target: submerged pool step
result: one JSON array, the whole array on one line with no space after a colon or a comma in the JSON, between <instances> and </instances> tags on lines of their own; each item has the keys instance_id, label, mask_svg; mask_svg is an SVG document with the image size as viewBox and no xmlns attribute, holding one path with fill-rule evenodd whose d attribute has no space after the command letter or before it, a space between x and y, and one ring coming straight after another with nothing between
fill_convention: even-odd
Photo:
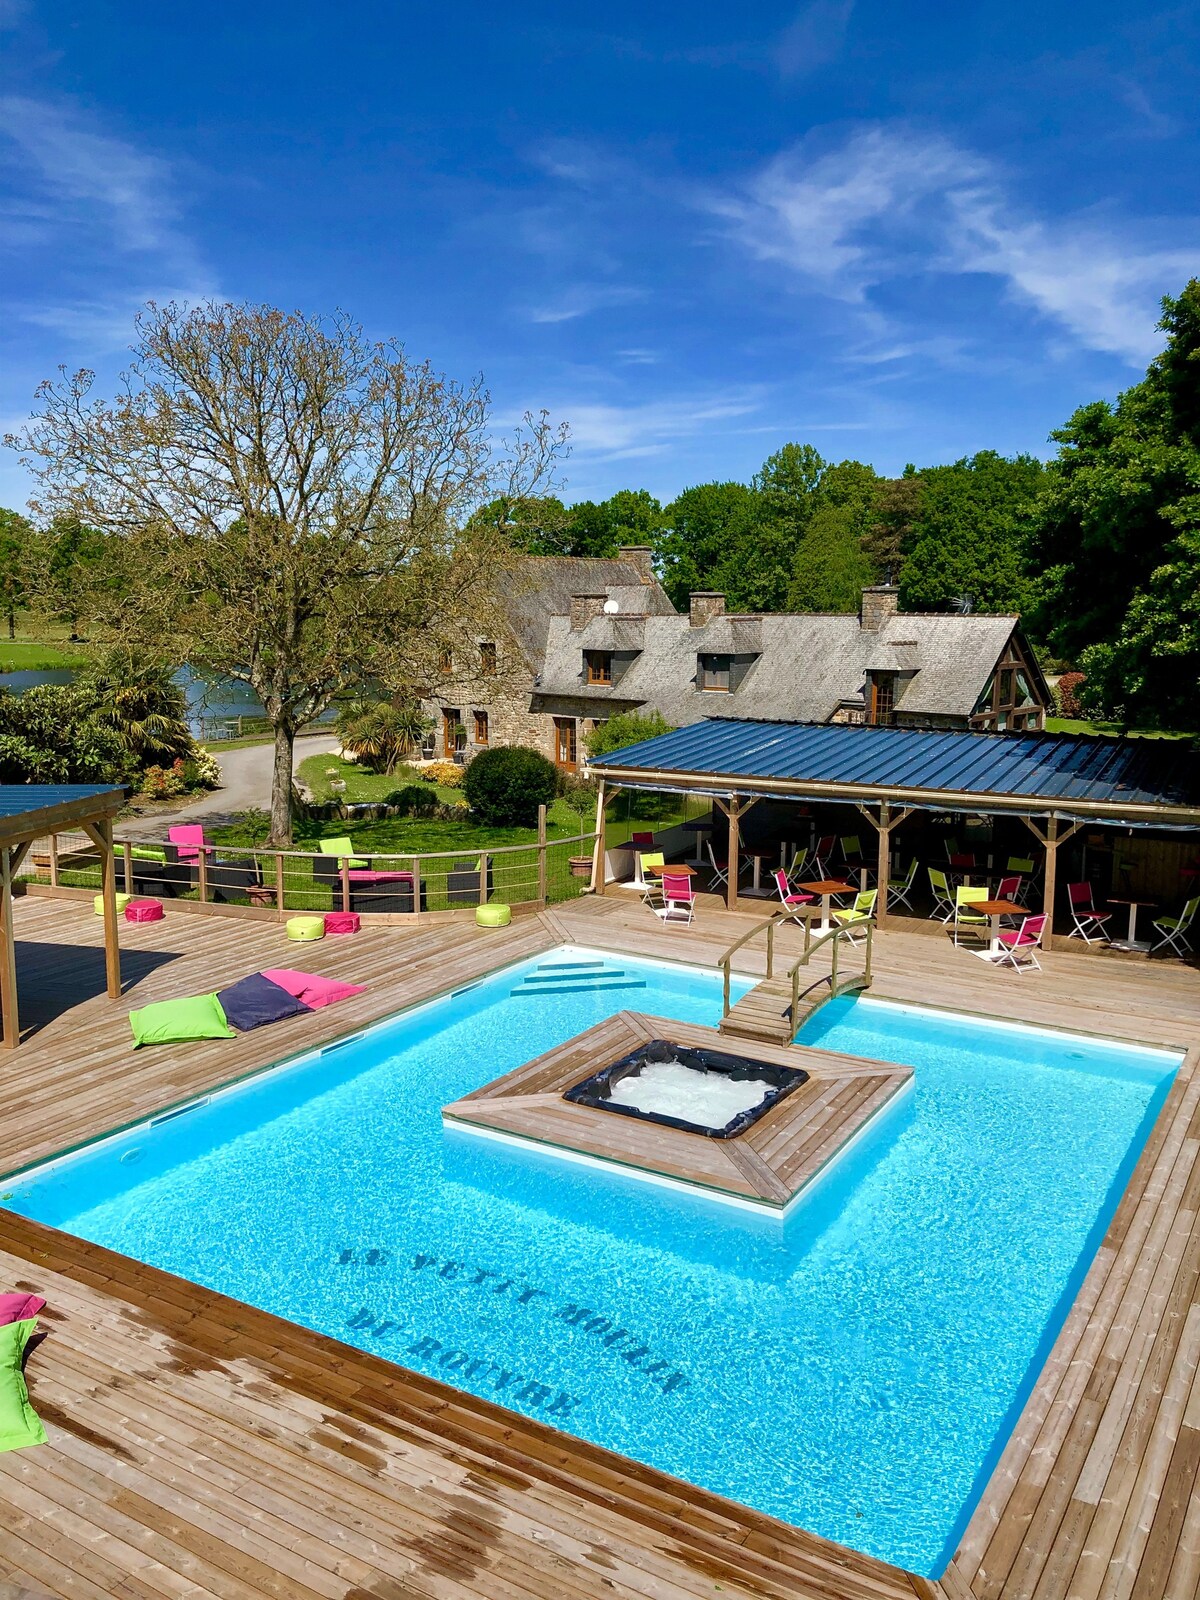
<instances>
[{"instance_id":1,"label":"submerged pool step","mask_svg":"<svg viewBox=\"0 0 1200 1600\"><path fill-rule=\"evenodd\" d=\"M557 984L539 984L535 986L527 984L510 991L510 997L574 993L586 993L610 990L646 988L646 981L625 978L614 974L611 981L575 982L564 982Z\"/></svg>"},{"instance_id":2,"label":"submerged pool step","mask_svg":"<svg viewBox=\"0 0 1200 1600\"><path fill-rule=\"evenodd\" d=\"M623 977L627 975L625 969L601 967L593 970L574 972L566 971L544 973L540 970L527 975L523 981L523 986L541 986L549 983L570 982L584 982L611 977Z\"/></svg>"},{"instance_id":3,"label":"submerged pool step","mask_svg":"<svg viewBox=\"0 0 1200 1600\"><path fill-rule=\"evenodd\" d=\"M605 964L603 960L579 961L547 963L541 963L535 968L535 972L568 972L605 970Z\"/></svg>"}]
</instances>

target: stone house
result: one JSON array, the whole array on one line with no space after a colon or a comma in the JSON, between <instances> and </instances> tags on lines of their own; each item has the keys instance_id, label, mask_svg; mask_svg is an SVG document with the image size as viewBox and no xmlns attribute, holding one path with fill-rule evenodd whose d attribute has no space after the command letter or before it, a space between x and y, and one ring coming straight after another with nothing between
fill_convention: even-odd
<instances>
[{"instance_id":1,"label":"stone house","mask_svg":"<svg viewBox=\"0 0 1200 1600\"><path fill-rule=\"evenodd\" d=\"M883 585L865 589L859 614L729 614L721 593L693 593L687 614L677 614L652 574L649 550L626 549L617 562L572 558L531 558L516 589L500 599L510 624L504 650L518 653L526 673L489 700L486 673L453 703L438 702L437 748L467 754L486 743L529 743L569 771L577 767L586 731L618 712L656 710L675 727L720 713L738 718L1019 731L1040 729L1053 702L1016 615L899 613L897 590Z\"/></svg>"}]
</instances>

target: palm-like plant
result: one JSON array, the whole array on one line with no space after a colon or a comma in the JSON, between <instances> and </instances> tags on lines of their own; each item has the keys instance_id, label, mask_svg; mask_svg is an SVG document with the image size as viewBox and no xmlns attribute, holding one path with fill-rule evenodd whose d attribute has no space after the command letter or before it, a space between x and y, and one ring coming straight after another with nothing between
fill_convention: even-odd
<instances>
[{"instance_id":1,"label":"palm-like plant","mask_svg":"<svg viewBox=\"0 0 1200 1600\"><path fill-rule=\"evenodd\" d=\"M169 761L190 754L195 745L186 721L188 708L185 693L173 679L170 668L134 651L115 650L81 676L80 685L94 697L96 720L116 734L122 746L139 765Z\"/></svg>"},{"instance_id":2,"label":"palm-like plant","mask_svg":"<svg viewBox=\"0 0 1200 1600\"><path fill-rule=\"evenodd\" d=\"M416 699L407 698L394 702L382 702L350 708L338 718L337 731L343 748L370 770L391 774L420 741L430 724Z\"/></svg>"}]
</instances>

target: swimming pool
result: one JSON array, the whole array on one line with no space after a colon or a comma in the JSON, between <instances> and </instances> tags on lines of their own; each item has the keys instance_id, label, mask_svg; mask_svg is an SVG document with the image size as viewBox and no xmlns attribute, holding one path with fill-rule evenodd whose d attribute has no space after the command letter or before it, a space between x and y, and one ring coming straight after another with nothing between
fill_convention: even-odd
<instances>
[{"instance_id":1,"label":"swimming pool","mask_svg":"<svg viewBox=\"0 0 1200 1600\"><path fill-rule=\"evenodd\" d=\"M0 1197L10 1208L297 1321L917 1572L934 1576L944 1566L1067 1310L1179 1064L1172 1054L862 1000L831 1002L806 1024L801 1042L913 1065L914 1088L780 1220L442 1129L440 1107L623 1008L710 1024L720 1016L720 975L568 948L524 963L172 1115L5 1182Z\"/></svg>"}]
</instances>

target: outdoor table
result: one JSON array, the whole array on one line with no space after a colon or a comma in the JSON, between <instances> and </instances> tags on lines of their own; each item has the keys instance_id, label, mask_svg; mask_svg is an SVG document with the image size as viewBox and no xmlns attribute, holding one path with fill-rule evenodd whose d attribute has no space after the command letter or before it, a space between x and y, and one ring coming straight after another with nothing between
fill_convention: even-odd
<instances>
[{"instance_id":1,"label":"outdoor table","mask_svg":"<svg viewBox=\"0 0 1200 1600\"><path fill-rule=\"evenodd\" d=\"M1005 916L1023 916L1027 914L1026 909L1013 901L996 899L974 902L969 905L970 910L990 917L991 921L990 945L987 952L975 952L990 960L994 960L1003 953L1000 938L1000 921Z\"/></svg>"},{"instance_id":2,"label":"outdoor table","mask_svg":"<svg viewBox=\"0 0 1200 1600\"><path fill-rule=\"evenodd\" d=\"M767 850L745 850L742 854L752 861L752 880L749 889L745 891L748 896L762 897L770 895L770 891L762 889L761 880L761 870L763 862L769 862L772 858L772 852Z\"/></svg>"},{"instance_id":3,"label":"outdoor table","mask_svg":"<svg viewBox=\"0 0 1200 1600\"><path fill-rule=\"evenodd\" d=\"M1129 906L1127 937L1124 941L1110 941L1115 948L1142 951L1149 951L1151 941L1139 941L1136 936L1136 925L1138 909L1145 907L1153 907L1157 903L1147 900L1111 895L1107 897L1113 904Z\"/></svg>"},{"instance_id":4,"label":"outdoor table","mask_svg":"<svg viewBox=\"0 0 1200 1600\"><path fill-rule=\"evenodd\" d=\"M683 875L691 877L696 875L694 866L684 863L665 863L663 864L648 864L644 866L643 873L647 876L658 877L665 872L674 875Z\"/></svg>"},{"instance_id":5,"label":"outdoor table","mask_svg":"<svg viewBox=\"0 0 1200 1600\"><path fill-rule=\"evenodd\" d=\"M704 841L703 835L713 833L713 824L711 820L698 819L689 821L682 824L682 829L695 835L694 855L689 859L697 865L703 864L702 846Z\"/></svg>"},{"instance_id":6,"label":"outdoor table","mask_svg":"<svg viewBox=\"0 0 1200 1600\"><path fill-rule=\"evenodd\" d=\"M801 884L800 889L805 892L820 896L821 900L821 920L816 930L819 934L827 932L831 925L831 902L835 895L853 892L851 885L837 880L820 880Z\"/></svg>"}]
</instances>

